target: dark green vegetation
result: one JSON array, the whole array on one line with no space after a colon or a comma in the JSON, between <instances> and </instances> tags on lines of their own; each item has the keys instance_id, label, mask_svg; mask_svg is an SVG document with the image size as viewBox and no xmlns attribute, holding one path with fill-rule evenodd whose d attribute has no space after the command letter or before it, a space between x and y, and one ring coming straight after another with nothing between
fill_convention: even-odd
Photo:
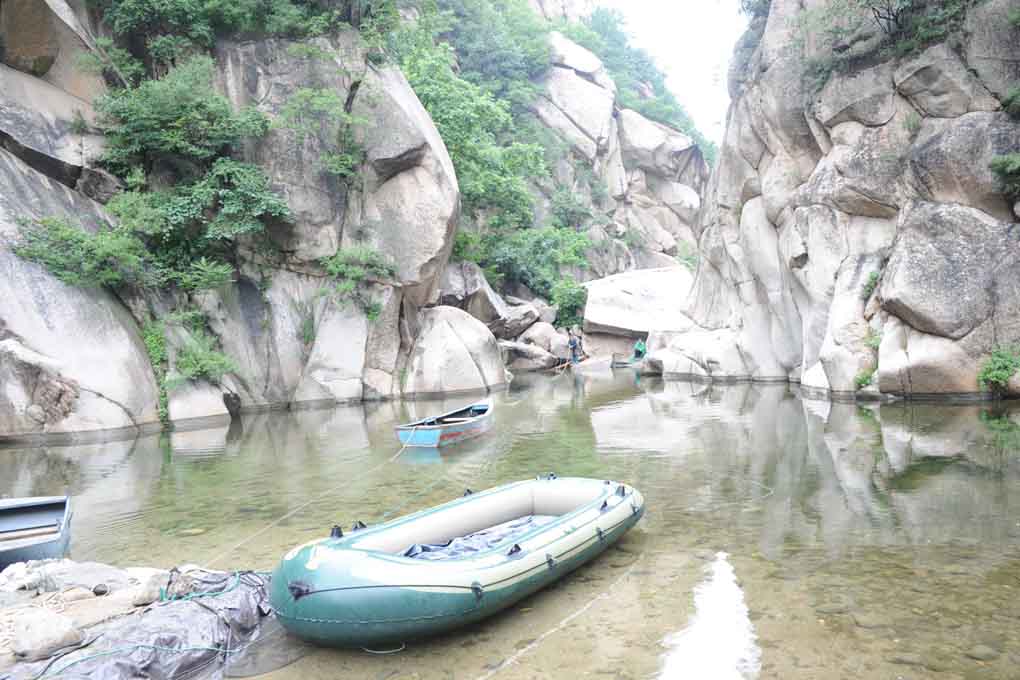
<instances>
[{"instance_id":1,"label":"dark green vegetation","mask_svg":"<svg viewBox=\"0 0 1020 680\"><path fill-rule=\"evenodd\" d=\"M534 15L524 0L437 0L414 26L405 26L390 36L390 48L440 131L453 160L461 188L466 225L459 231L454 256L480 263L493 286L523 284L542 297L563 303L559 324L572 323L583 306L585 291L574 282L568 268L586 267L584 252L592 246L584 232L600 215L576 198L577 186L558 186L552 179L552 166L570 151L528 112L538 92L537 79L551 67L548 33L556 27L601 57L620 89L620 104L691 134L711 158L715 147L706 141L666 87L665 77L646 53L630 46L620 14L599 9L587 23L552 26ZM597 205L608 198L608 190L584 162L578 161L575 175ZM545 223L536 218L535 187L549 198L549 215ZM644 83L652 87L655 96L643 98L638 92Z\"/></svg>"},{"instance_id":2,"label":"dark green vegetation","mask_svg":"<svg viewBox=\"0 0 1020 680\"><path fill-rule=\"evenodd\" d=\"M1000 347L993 351L991 355L982 366L978 376L979 385L983 388L991 391L997 396L1002 396L1006 391L1009 381L1020 369L1020 348Z\"/></svg>"},{"instance_id":3,"label":"dark green vegetation","mask_svg":"<svg viewBox=\"0 0 1020 680\"><path fill-rule=\"evenodd\" d=\"M313 83L296 91L274 121L252 107L238 111L214 87L215 66L209 52L220 39L310 38L357 26L373 63L397 61L433 118L453 158L463 198L464 224L456 244L456 255L480 262L495 285L522 284L561 307L561 324L578 323L587 292L573 280L591 244L586 234L590 225L609 219L597 208L609 201L608 189L584 159L570 158L572 185L553 179L552 168L572 152L529 112L551 63L549 32L558 27L601 56L620 90L620 104L693 135L711 158L715 152L667 88L665 77L648 54L631 46L619 13L599 10L583 25L553 25L537 17L523 0L101 0L89 0L108 33L84 64L104 77L110 90L95 102L98 130L107 137L102 163L125 187L107 205L118 225L74 225L65 220L26 221L17 253L46 267L72 286L104 286L119 294L156 291L180 314L190 314L197 292L221 287L234 281L244 252L256 251L270 262L279 256L266 231L290 220L290 211L259 166L241 161L244 148L277 127L335 142L320 155L321 169L349 185L357 181L365 157L355 134L359 125L341 94ZM143 312L143 335L161 385L171 387L185 380L220 381L235 365L217 349L216 337L207 324L153 319ZM382 311L370 295L370 283L391 280L396 271L373 250L360 246L343 250L319 263L335 282L327 292L340 303L353 303L372 320ZM417 6L419 20L401 26L397 4ZM307 40L293 47L312 59L321 48ZM314 335L314 319L308 314L302 337Z\"/></svg>"},{"instance_id":4,"label":"dark green vegetation","mask_svg":"<svg viewBox=\"0 0 1020 680\"><path fill-rule=\"evenodd\" d=\"M366 290L365 285L372 281L385 281L393 278L396 274L396 268L384 259L376 250L363 246L356 246L341 249L333 256L323 259L321 263L325 270L336 282L332 292L337 300L343 302L353 302L364 312L369 320L376 320L382 310L380 305L371 299Z\"/></svg>"},{"instance_id":5,"label":"dark green vegetation","mask_svg":"<svg viewBox=\"0 0 1020 680\"><path fill-rule=\"evenodd\" d=\"M1020 119L1020 86L1013 86L1002 101L1004 110L1012 116L1012 117Z\"/></svg>"},{"instance_id":6,"label":"dark green vegetation","mask_svg":"<svg viewBox=\"0 0 1020 680\"><path fill-rule=\"evenodd\" d=\"M558 215L549 226L536 223L532 186L550 184L544 146L535 143L528 106L538 93L533 80L549 68L548 27L530 12L523 0L441 0L441 11L429 11L415 26L407 26L394 35L390 44L413 88L432 117L447 146L456 169L467 223L458 235L454 256L480 263L494 285L522 283L548 299L561 277L560 266L585 265L584 252L591 244L582 231L586 223L573 204L561 200Z\"/></svg>"},{"instance_id":7,"label":"dark green vegetation","mask_svg":"<svg viewBox=\"0 0 1020 680\"><path fill-rule=\"evenodd\" d=\"M24 220L20 222L21 241L14 246L14 251L19 257L42 264L55 276L66 284L83 287L119 286L130 283L142 283L146 277L145 265L148 254L141 241L125 229L104 227L93 233L56 218L48 218L37 221Z\"/></svg>"},{"instance_id":8,"label":"dark green vegetation","mask_svg":"<svg viewBox=\"0 0 1020 680\"><path fill-rule=\"evenodd\" d=\"M620 107L634 109L647 117L683 131L696 141L710 164L714 163L717 153L716 145L701 134L688 114L668 88L665 75L647 52L631 45L622 14L615 10L599 8L582 24L566 24L559 27L567 36L599 56L618 88L618 99ZM762 5L767 13L768 2L757 1L749 4ZM642 89L651 87L651 93L642 94Z\"/></svg>"},{"instance_id":9,"label":"dark green vegetation","mask_svg":"<svg viewBox=\"0 0 1020 680\"><path fill-rule=\"evenodd\" d=\"M862 389L869 386L873 383L874 378L877 368L872 368L861 371L855 378L855 384L858 390Z\"/></svg>"},{"instance_id":10,"label":"dark green vegetation","mask_svg":"<svg viewBox=\"0 0 1020 680\"><path fill-rule=\"evenodd\" d=\"M862 300L866 301L870 299L877 287L881 279L881 272L871 272L861 292L861 296Z\"/></svg>"},{"instance_id":11,"label":"dark green vegetation","mask_svg":"<svg viewBox=\"0 0 1020 680\"><path fill-rule=\"evenodd\" d=\"M943 41L961 30L969 8L982 0L829 0L821 6L801 13L798 19L802 43L810 36L817 44L818 56L807 61L804 74L810 89L817 91L823 87L832 75L851 72L857 68L870 64L876 58L884 59L909 56L929 46ZM874 54L859 54L850 48L856 38L870 24L879 28L882 38Z\"/></svg>"},{"instance_id":12,"label":"dark green vegetation","mask_svg":"<svg viewBox=\"0 0 1020 680\"><path fill-rule=\"evenodd\" d=\"M992 158L990 165L992 170L1000 180L1004 194L1010 201L1020 201L1020 153L1012 153Z\"/></svg>"}]
</instances>

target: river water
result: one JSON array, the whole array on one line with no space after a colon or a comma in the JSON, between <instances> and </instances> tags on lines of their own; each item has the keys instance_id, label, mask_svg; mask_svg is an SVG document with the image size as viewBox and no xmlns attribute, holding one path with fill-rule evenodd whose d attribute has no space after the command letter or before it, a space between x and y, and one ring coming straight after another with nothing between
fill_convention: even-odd
<instances>
[{"instance_id":1,"label":"river water","mask_svg":"<svg viewBox=\"0 0 1020 680\"><path fill-rule=\"evenodd\" d=\"M953 679L1020 678L1020 415L1003 407L901 404L870 408L802 399L789 385L703 385L638 378L632 371L607 371L586 376L524 377L497 398L496 425L490 436L438 453L408 451L395 460L394 425L465 401L393 403L246 416L240 424L122 442L0 450L0 496L72 493L76 506L71 557L127 565L171 566L182 563L268 569L291 546L322 535L335 523L375 522L495 485L550 472L620 480L636 485L646 496L646 517L619 545L591 564L497 618L391 655L317 649L264 677L487 680L491 678L662 678L667 680L925 678Z\"/></svg>"}]
</instances>

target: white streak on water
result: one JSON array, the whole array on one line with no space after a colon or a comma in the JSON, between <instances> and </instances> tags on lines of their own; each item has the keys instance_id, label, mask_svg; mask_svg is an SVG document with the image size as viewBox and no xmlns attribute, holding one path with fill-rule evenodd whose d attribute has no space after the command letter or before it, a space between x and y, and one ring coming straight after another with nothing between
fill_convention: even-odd
<instances>
[{"instance_id":1,"label":"white streak on water","mask_svg":"<svg viewBox=\"0 0 1020 680\"><path fill-rule=\"evenodd\" d=\"M761 670L761 653L745 601L743 592L737 583L734 570L726 553L719 552L707 570L709 577L694 589L695 612L686 628L665 638L663 644L668 650L664 655L660 680L754 680Z\"/></svg>"}]
</instances>

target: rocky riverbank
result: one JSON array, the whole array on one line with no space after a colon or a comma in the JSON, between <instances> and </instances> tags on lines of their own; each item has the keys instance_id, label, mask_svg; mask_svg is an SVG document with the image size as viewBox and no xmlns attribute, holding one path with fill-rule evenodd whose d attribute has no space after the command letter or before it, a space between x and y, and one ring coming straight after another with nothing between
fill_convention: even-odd
<instances>
[{"instance_id":1,"label":"rocky riverbank","mask_svg":"<svg viewBox=\"0 0 1020 680\"><path fill-rule=\"evenodd\" d=\"M227 650L236 650L258 635L261 619L268 614L264 578L255 574L213 572L189 565L171 571L147 568L119 568L97 563L49 560L11 565L0 573L0 677L18 680L56 674L73 667L74 674L108 678L171 677L227 660ZM193 599L201 593L201 604Z\"/></svg>"}]
</instances>

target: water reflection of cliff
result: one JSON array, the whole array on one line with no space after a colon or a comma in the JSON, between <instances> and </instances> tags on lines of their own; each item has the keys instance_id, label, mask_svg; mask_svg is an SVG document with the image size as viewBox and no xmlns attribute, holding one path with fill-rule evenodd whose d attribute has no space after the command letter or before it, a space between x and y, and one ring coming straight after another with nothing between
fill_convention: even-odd
<instances>
[{"instance_id":1,"label":"water reflection of cliff","mask_svg":"<svg viewBox=\"0 0 1020 680\"><path fill-rule=\"evenodd\" d=\"M1010 509L1007 492L1020 486L1017 461L1020 456L1018 429L1009 410L990 411L987 407L902 404L869 407L802 400L788 385L708 385L647 381L641 394L592 409L592 424L600 452L654 457L673 471L658 476L685 497L685 510L729 514L735 527L744 526L758 535L763 553L775 557L788 545L821 543L836 554L847 545L940 542L967 540L1016 541L1016 512ZM749 505L761 505L761 514L747 512Z\"/></svg>"},{"instance_id":2,"label":"water reflection of cliff","mask_svg":"<svg viewBox=\"0 0 1020 680\"><path fill-rule=\"evenodd\" d=\"M1020 491L1020 427L1013 411L976 406L890 405L870 408L803 400L787 385L705 385L638 378L631 370L597 374L523 377L497 398L496 420L492 434L441 452L392 458L399 448L392 430L396 424L463 405L470 397L418 402L369 404L332 409L249 415L236 423L124 442L0 450L0 497L70 493L75 496L74 556L106 560L171 562L195 560L290 512L320 493L326 497L238 558L260 563L282 546L338 521L377 520L398 509L446 499L462 491L547 472L625 479L641 486L649 500L649 521L678 536L700 517L712 533L722 528L758 545L763 554L774 557L797 545L820 545L835 555L851 546L957 542L961 540L1014 541L1020 508L1009 508L1009 491Z\"/></svg>"}]
</instances>

